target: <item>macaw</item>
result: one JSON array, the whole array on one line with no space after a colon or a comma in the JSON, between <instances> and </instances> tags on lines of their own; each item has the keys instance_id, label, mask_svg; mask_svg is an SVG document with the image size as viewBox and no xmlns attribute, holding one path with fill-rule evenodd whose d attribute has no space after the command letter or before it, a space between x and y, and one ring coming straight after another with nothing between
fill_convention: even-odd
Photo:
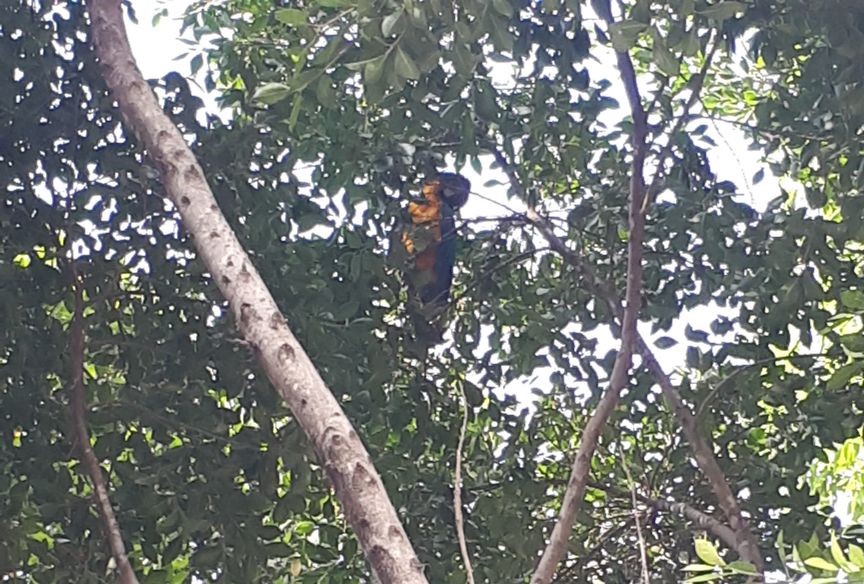
<instances>
[{"instance_id":1,"label":"macaw","mask_svg":"<svg viewBox=\"0 0 864 584\"><path fill-rule=\"evenodd\" d=\"M414 258L413 279L421 301L425 305L444 307L449 301L456 254L457 236L455 222L455 212L467 202L471 186L466 177L453 173L441 173L423 183L422 191L423 201L410 203L408 209L412 224L403 234L403 246Z\"/></svg>"}]
</instances>

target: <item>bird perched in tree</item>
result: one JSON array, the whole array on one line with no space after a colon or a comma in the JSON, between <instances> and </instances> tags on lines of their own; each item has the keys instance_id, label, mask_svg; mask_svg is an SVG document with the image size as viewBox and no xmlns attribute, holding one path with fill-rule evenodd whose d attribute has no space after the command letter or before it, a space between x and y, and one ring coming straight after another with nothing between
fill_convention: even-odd
<instances>
[{"instance_id":1,"label":"bird perched in tree","mask_svg":"<svg viewBox=\"0 0 864 584\"><path fill-rule=\"evenodd\" d=\"M457 236L455 222L455 212L467 202L471 186L466 177L453 173L440 173L424 183L422 191L423 200L410 203L408 211L411 218L411 224L402 235L404 247L414 258L412 274L413 288L419 292L419 298L423 305L439 309L446 307L449 301L456 254Z\"/></svg>"}]
</instances>

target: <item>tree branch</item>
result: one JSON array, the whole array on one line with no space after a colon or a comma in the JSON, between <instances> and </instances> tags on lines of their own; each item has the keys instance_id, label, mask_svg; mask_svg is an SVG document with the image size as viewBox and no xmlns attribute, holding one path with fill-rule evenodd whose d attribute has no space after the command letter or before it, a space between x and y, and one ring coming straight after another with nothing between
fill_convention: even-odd
<instances>
[{"instance_id":1,"label":"tree branch","mask_svg":"<svg viewBox=\"0 0 864 584\"><path fill-rule=\"evenodd\" d=\"M634 494L637 499L657 510L676 513L692 521L698 527L711 533L723 542L729 549L737 550L737 538L735 533L730 527L708 514L695 508L689 504L650 497L633 490L629 493L616 487L592 482L590 487L624 498L632 498Z\"/></svg>"},{"instance_id":2,"label":"tree branch","mask_svg":"<svg viewBox=\"0 0 864 584\"><path fill-rule=\"evenodd\" d=\"M120 583L125 584L139 584L131 565L123 541L120 527L110 501L108 486L98 459L92 449L87 422L87 408L84 381L84 358L85 344L84 303L82 285L73 265L72 271L73 279L74 308L70 331L70 378L72 383L70 404L74 433L74 441L78 451L80 460L92 484L94 504L98 513L103 531L107 540L111 555L117 567Z\"/></svg>"},{"instance_id":3,"label":"tree branch","mask_svg":"<svg viewBox=\"0 0 864 584\"><path fill-rule=\"evenodd\" d=\"M124 27L120 0L89 0L91 32L106 83L118 105L128 129L135 133L160 172L167 196L177 209L203 263L229 304L238 327L275 389L286 403L312 443L376 577L381 584L425 584L423 566L418 560L368 453L344 412L288 326L271 294L220 210L199 164L178 129L164 113L136 65Z\"/></svg>"},{"instance_id":4,"label":"tree branch","mask_svg":"<svg viewBox=\"0 0 864 584\"><path fill-rule=\"evenodd\" d=\"M659 364L650 348L641 336L637 335L636 351L641 355L646 366L659 385L665 401L678 420L689 443L697 464L704 474L717 498L720 506L737 535L734 548L742 559L750 562L761 571L763 564L757 543L741 513L740 507L714 455L713 450L702 435L696 419L665 372ZM557 253L583 277L586 289L605 302L618 320L622 319L624 310L613 288L605 281L555 234L550 225L536 212L530 209L525 218L533 224L547 241L551 249ZM516 182L513 188L518 193L523 192L521 184ZM513 181L518 179L512 169L508 174ZM499 151L496 156L500 164L505 161Z\"/></svg>"},{"instance_id":5,"label":"tree branch","mask_svg":"<svg viewBox=\"0 0 864 584\"><path fill-rule=\"evenodd\" d=\"M638 336L637 323L641 303L642 265L644 230L644 205L645 195L644 164L646 152L647 119L642 103L636 76L629 55L625 53L616 53L618 66L627 95L633 119L633 132L631 136L632 153L629 200L629 228L626 290L625 294L626 304L622 319L621 346L615 360L607 390L584 429L563 498L559 517L531 581L532 584L547 584L551 581L560 562L566 552L576 514L583 500L591 465L591 461L601 433L618 402L621 391L628 382L634 345ZM605 11L611 24L611 15L607 2ZM536 211L529 207L530 216L538 217ZM544 221L545 228L551 232L551 227Z\"/></svg>"},{"instance_id":6,"label":"tree branch","mask_svg":"<svg viewBox=\"0 0 864 584\"><path fill-rule=\"evenodd\" d=\"M461 392L463 411L463 416L456 453L454 477L454 492L453 496L454 514L454 519L460 551L465 569L467 584L475 584L473 569L464 530L464 520L462 508L462 470L463 460L462 456L469 418L469 404L463 388Z\"/></svg>"},{"instance_id":7,"label":"tree branch","mask_svg":"<svg viewBox=\"0 0 864 584\"><path fill-rule=\"evenodd\" d=\"M636 484L634 482L628 467L626 461L622 461L622 467L626 475L629 485L633 519L634 520L639 548L640 566L640 576L642 584L650 584L650 574L647 557L646 545L642 530L642 519L638 509Z\"/></svg>"},{"instance_id":8,"label":"tree branch","mask_svg":"<svg viewBox=\"0 0 864 584\"><path fill-rule=\"evenodd\" d=\"M737 536L734 548L742 559L751 563L761 571L763 564L756 540L743 517L741 510L728 482L714 455L713 449L702 435L696 418L685 403L643 338L637 334L636 351L642 356L644 364L659 385L665 401L676 417L689 443L697 464L702 471ZM536 212L527 214L527 219L534 224L553 249L584 278L585 287L599 298L606 302L613 315L621 321L624 311L615 292L608 283L598 277L594 271L554 233L549 225Z\"/></svg>"},{"instance_id":9,"label":"tree branch","mask_svg":"<svg viewBox=\"0 0 864 584\"><path fill-rule=\"evenodd\" d=\"M746 521L736 498L714 454L713 449L702 435L696 419L642 337L635 332L636 350L642 357L644 364L660 386L665 401L678 420L687 439L696 461L709 483L735 535L734 548L742 559L754 565L760 573L764 570L764 563L757 542ZM596 296L606 302L612 313L622 323L622 332L626 331L627 312L618 298L617 292L605 281L555 234L551 224L530 207L525 216L538 230L554 251L583 276L586 288ZM523 200L527 200L525 191L514 168L496 148L493 153L497 161L511 182L511 187ZM619 67L626 86L635 85L635 75L628 54L618 54ZM634 140L638 137L636 120L643 119L637 111L634 115ZM697 87L701 88L704 78L701 74ZM628 100L635 93L628 87ZM687 103L689 108L695 101L692 96ZM612 19L607 7L605 18ZM686 108L679 120L687 117ZM631 227L631 247L634 238ZM658 170L662 167L663 161L659 161ZM631 282L628 276L628 295ZM631 192L634 185L631 175ZM604 405L602 400L598 410ZM648 211L643 205L642 211ZM635 94L638 98L638 87Z\"/></svg>"}]
</instances>

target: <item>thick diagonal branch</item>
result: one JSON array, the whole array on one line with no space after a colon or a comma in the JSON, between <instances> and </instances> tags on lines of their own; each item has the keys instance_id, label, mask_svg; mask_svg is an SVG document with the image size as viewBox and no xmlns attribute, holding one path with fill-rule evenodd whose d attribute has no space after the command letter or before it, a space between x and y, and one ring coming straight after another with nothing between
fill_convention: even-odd
<instances>
[{"instance_id":1,"label":"thick diagonal branch","mask_svg":"<svg viewBox=\"0 0 864 584\"><path fill-rule=\"evenodd\" d=\"M626 304L622 320L620 349L614 363L608 386L596 409L584 428L562 501L558 519L532 579L532 584L548 584L552 579L559 564L566 552L577 512L584 498L592 458L601 434L617 404L622 390L628 383L634 345L638 336L637 325L641 303L645 184L644 177L644 165L646 150L647 122L632 64L628 55L618 53L619 70L626 88L633 119L633 132L631 137L632 153L629 200L629 228L626 292ZM537 213L529 208L529 214L536 217Z\"/></svg>"},{"instance_id":2,"label":"thick diagonal branch","mask_svg":"<svg viewBox=\"0 0 864 584\"><path fill-rule=\"evenodd\" d=\"M112 556L116 565L121 584L138 584L138 580L132 568L123 542L120 528L109 497L109 489L100 464L92 448L87 423L87 408L84 381L84 349L85 345L84 302L81 284L76 275L73 281L74 305L73 316L70 328L70 361L71 397L70 401L75 445L81 462L92 483L94 503Z\"/></svg>"},{"instance_id":3,"label":"thick diagonal branch","mask_svg":"<svg viewBox=\"0 0 864 584\"><path fill-rule=\"evenodd\" d=\"M184 227L191 235L199 256L229 304L238 327L275 389L286 403L313 445L348 519L380 584L421 584L426 582L422 566L416 556L368 453L344 412L288 326L271 294L220 210L199 164L178 129L164 113L136 65L129 46L121 11L121 0L89 0L89 7L93 39L106 83L118 105L129 131L134 132L159 170L167 194L179 212Z\"/></svg>"}]
</instances>

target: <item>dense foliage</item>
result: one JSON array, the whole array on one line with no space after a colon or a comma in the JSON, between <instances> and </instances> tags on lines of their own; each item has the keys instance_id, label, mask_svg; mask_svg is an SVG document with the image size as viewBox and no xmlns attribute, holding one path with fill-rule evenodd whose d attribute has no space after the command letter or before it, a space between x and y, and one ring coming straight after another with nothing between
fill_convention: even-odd
<instances>
[{"instance_id":1,"label":"dense foliage","mask_svg":"<svg viewBox=\"0 0 864 584\"><path fill-rule=\"evenodd\" d=\"M517 211L528 206L553 219L557 235L616 290L624 290L631 129L612 49L631 51L647 103L655 201L648 214L642 332L650 332L658 349L686 345L684 363L667 362L750 518L770 568L782 570L776 543L823 576L835 565L854 572L824 548L833 528L855 524L863 513L862 417L864 161L858 138L863 123L860 38L864 35L864 11L853 1L623 1L624 18L608 27L588 2L497 0L226 0L191 4L186 21L192 69L207 69L207 89L217 95L230 123L205 111L184 76L172 73L152 83L165 108L189 139L228 218L325 380L342 403L369 448L431 582L465 582L453 528L452 475L464 397L471 413L465 446L466 531L478 582L525 582L550 531L581 429L606 386L617 328L605 302ZM86 287L86 371L93 445L111 478L111 495L136 572L146 582L186 582L191 575L225 582L369 582L368 569L302 434L238 338L210 276L203 272L154 172L123 124L95 67L82 5L6 0L0 5L0 580L61 583L105 581L109 557L69 429L69 327L73 259ZM640 578L639 520L652 580L673 581L696 559L693 534L705 534L687 519L651 501L678 501L710 514L718 509L653 381L636 368L593 463L592 481L559 581L627 582ZM462 235L448 338L435 348L418 341L408 311L404 256L394 244L409 196L424 176L446 167L477 177ZM739 126L769 163L783 194L762 206L750 204L735 169L712 167L708 157L720 139L715 121ZM857 558L855 529L835 530L840 546ZM689 310L708 307L712 317L700 325ZM839 492L851 502L839 515L832 508ZM642 513L634 519L634 490Z\"/></svg>"}]
</instances>

